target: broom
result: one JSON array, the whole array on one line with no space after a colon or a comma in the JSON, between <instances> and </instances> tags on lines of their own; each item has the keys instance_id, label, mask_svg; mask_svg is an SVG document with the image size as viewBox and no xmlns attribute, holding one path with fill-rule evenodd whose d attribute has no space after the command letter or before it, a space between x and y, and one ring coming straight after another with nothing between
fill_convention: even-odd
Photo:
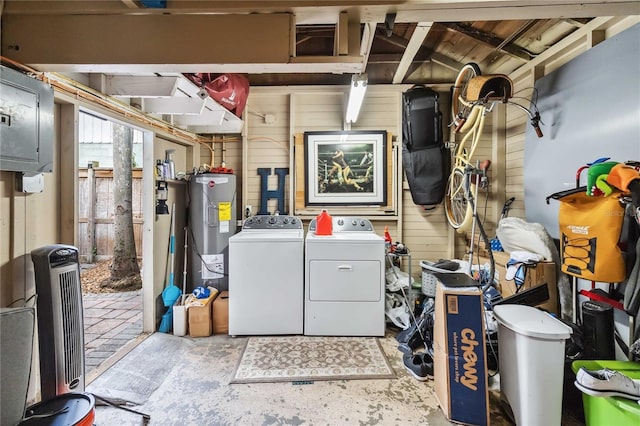
<instances>
[{"instance_id":1,"label":"broom","mask_svg":"<svg viewBox=\"0 0 640 426\"><path fill-rule=\"evenodd\" d=\"M188 228L186 225L184 228L185 233L184 234L184 250L183 269L183 273L182 292L183 296L186 295L187 273L187 261L188 239ZM184 296L182 302L184 303Z\"/></svg>"},{"instance_id":2,"label":"broom","mask_svg":"<svg viewBox=\"0 0 640 426\"><path fill-rule=\"evenodd\" d=\"M160 332L167 333L171 331L173 322L173 306L180 296L182 292L174 283L174 272L175 250L175 204L173 202L171 212L170 240L169 243L169 265L170 271L167 286L162 293L163 305L168 308L166 313L162 317L161 323L159 329Z\"/></svg>"}]
</instances>

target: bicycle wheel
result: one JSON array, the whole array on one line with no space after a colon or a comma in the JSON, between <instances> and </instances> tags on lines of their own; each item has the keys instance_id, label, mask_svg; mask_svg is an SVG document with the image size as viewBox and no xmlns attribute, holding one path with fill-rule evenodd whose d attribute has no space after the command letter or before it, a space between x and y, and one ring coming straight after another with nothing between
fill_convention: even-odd
<instances>
[{"instance_id":1,"label":"bicycle wheel","mask_svg":"<svg viewBox=\"0 0 640 426\"><path fill-rule=\"evenodd\" d=\"M471 62L464 65L457 75L452 91L451 107L452 121L457 125L456 121L460 118L464 118L466 106L461 100L466 102L468 85L471 78L481 75L480 67L475 63Z\"/></svg>"},{"instance_id":2,"label":"bicycle wheel","mask_svg":"<svg viewBox=\"0 0 640 426\"><path fill-rule=\"evenodd\" d=\"M464 181L465 177L463 171L459 169L454 169L448 180L446 190L446 195L444 201L445 212L447 220L452 227L460 232L466 231L471 223L473 214L471 206L464 194ZM473 192L473 184L471 184L472 188L470 188Z\"/></svg>"}]
</instances>

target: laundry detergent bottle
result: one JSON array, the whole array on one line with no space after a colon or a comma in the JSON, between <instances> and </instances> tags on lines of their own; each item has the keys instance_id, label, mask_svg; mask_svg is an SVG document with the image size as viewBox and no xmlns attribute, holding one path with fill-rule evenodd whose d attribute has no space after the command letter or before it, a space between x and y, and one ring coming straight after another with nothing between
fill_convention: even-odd
<instances>
[{"instance_id":1,"label":"laundry detergent bottle","mask_svg":"<svg viewBox=\"0 0 640 426\"><path fill-rule=\"evenodd\" d=\"M323 209L320 214L316 218L316 235L332 235L332 218L326 209Z\"/></svg>"},{"instance_id":2,"label":"laundry detergent bottle","mask_svg":"<svg viewBox=\"0 0 640 426\"><path fill-rule=\"evenodd\" d=\"M385 247L387 250L391 250L393 245L393 243L389 230L388 226L385 226L384 229L384 235Z\"/></svg>"}]
</instances>

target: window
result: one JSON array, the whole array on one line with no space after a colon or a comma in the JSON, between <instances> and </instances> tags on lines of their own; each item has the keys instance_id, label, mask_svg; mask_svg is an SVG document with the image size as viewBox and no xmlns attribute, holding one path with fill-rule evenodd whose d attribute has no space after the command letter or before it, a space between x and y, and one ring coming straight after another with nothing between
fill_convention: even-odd
<instances>
[{"instance_id":1,"label":"window","mask_svg":"<svg viewBox=\"0 0 640 426\"><path fill-rule=\"evenodd\" d=\"M112 154L113 130L113 123L107 119L81 110L79 117L79 167L87 167L88 163L97 162L97 167L109 168L113 167ZM133 157L133 167L142 167L142 146L143 136L142 131L133 128L133 145L132 149Z\"/></svg>"}]
</instances>

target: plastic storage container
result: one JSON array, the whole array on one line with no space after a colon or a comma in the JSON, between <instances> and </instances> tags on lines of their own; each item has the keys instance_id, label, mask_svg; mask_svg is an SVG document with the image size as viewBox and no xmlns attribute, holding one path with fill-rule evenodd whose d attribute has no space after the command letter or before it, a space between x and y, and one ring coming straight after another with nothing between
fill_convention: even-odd
<instances>
[{"instance_id":1,"label":"plastic storage container","mask_svg":"<svg viewBox=\"0 0 640 426\"><path fill-rule=\"evenodd\" d=\"M453 271L448 270L435 267L435 263L430 261L422 260L420 264L422 271L422 293L427 296L434 298L436 294L436 289L438 280L436 276L432 272L448 273Z\"/></svg>"},{"instance_id":2,"label":"plastic storage container","mask_svg":"<svg viewBox=\"0 0 640 426\"><path fill-rule=\"evenodd\" d=\"M501 401L508 403L516 423L521 426L528 425L560 425L562 416L562 404L565 346L565 340L570 337L573 329L547 313L533 307L521 305L500 305L495 307L493 312L498 324L499 357Z\"/></svg>"},{"instance_id":3,"label":"plastic storage container","mask_svg":"<svg viewBox=\"0 0 640 426\"><path fill-rule=\"evenodd\" d=\"M316 235L332 235L333 224L332 220L333 220L331 216L326 209L323 209L316 219L317 222L316 227Z\"/></svg>"},{"instance_id":4,"label":"plastic storage container","mask_svg":"<svg viewBox=\"0 0 640 426\"><path fill-rule=\"evenodd\" d=\"M422 287L422 293L426 296L434 298L435 296L438 281L435 275L431 274L427 269L423 268L422 271L422 281L421 279Z\"/></svg>"},{"instance_id":5,"label":"plastic storage container","mask_svg":"<svg viewBox=\"0 0 640 426\"><path fill-rule=\"evenodd\" d=\"M633 400L619 397L597 397L582 393L582 397L586 426L607 426L611 425L622 426L634 426L640 424L640 404ZM598 370L606 368L618 371L633 379L640 380L640 363L625 361L617 361L584 360L572 362L572 369L575 374L582 367L589 370Z\"/></svg>"}]
</instances>

